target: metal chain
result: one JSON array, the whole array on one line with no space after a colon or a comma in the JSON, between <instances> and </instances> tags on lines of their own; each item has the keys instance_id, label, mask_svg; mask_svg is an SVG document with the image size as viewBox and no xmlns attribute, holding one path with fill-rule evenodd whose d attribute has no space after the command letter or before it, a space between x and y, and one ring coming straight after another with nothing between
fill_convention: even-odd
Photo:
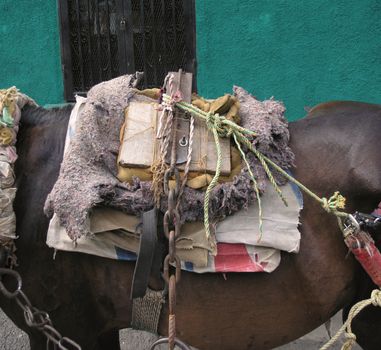
<instances>
[{"instance_id":1,"label":"metal chain","mask_svg":"<svg viewBox=\"0 0 381 350\"><path fill-rule=\"evenodd\" d=\"M170 128L167 132L165 142L169 145L170 140L173 143L170 151L170 167L165 171L163 179L163 190L168 199L168 207L163 220L164 234L168 241L168 255L164 258L163 277L166 283L168 291L169 307L168 336L159 340L152 344L151 350L155 349L160 344L168 344L168 349L173 350L176 345L184 350L190 350L190 347L176 338L176 317L175 313L176 303L176 286L181 277L181 262L176 252L176 239L179 236L181 227L179 209L180 198L184 188L189 168L192 146L188 150L188 154L186 168L183 181L181 181L179 171L176 167L176 149L177 141L176 139L179 110L173 110L173 105L181 95L181 91L174 91L174 75L170 75L165 79L164 87L168 81L169 92L171 97L169 112L167 118L172 121ZM179 70L177 86L180 88L180 83L182 70ZM175 186L170 187L170 178L174 177ZM163 160L167 156L168 146L162 154ZM191 131L193 136L194 121L192 118L191 123Z\"/></svg>"},{"instance_id":2,"label":"metal chain","mask_svg":"<svg viewBox=\"0 0 381 350\"><path fill-rule=\"evenodd\" d=\"M181 277L181 263L176 251L176 246L175 242L180 233L181 226L180 221L180 215L178 209L178 198L181 186L179 173L178 169L173 166L166 171L164 178L164 189L165 193L168 197L168 208L164 215L163 223L164 233L169 242L168 249L168 253L164 260L163 275L165 281L168 287L169 299L168 337L162 338L151 345L151 350L155 349L159 344L168 344L168 349L173 350L176 344L181 349L186 350L190 350L190 348L176 337L176 317L175 313L176 305L176 286ZM175 180L175 186L170 189L169 181L171 176L173 176ZM174 265L174 269L170 267Z\"/></svg>"},{"instance_id":3,"label":"metal chain","mask_svg":"<svg viewBox=\"0 0 381 350\"><path fill-rule=\"evenodd\" d=\"M81 348L77 343L70 339L61 335L54 327L48 313L40 310L32 305L29 299L22 290L22 280L20 275L17 271L7 268L0 268L0 291L6 298L15 300L17 304L23 312L25 321L28 327L36 329L45 335L47 339L46 348L47 350L51 349L72 350L72 349L81 350ZM8 289L3 282L3 276L7 276L14 279L16 283L16 287L13 291Z\"/></svg>"}]
</instances>

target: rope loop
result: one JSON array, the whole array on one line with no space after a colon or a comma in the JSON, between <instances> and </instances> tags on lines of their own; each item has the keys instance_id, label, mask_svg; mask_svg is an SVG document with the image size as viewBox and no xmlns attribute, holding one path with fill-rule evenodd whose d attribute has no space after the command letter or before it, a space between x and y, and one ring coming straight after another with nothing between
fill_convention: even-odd
<instances>
[{"instance_id":1,"label":"rope loop","mask_svg":"<svg viewBox=\"0 0 381 350\"><path fill-rule=\"evenodd\" d=\"M329 205L328 200L326 197L322 197L321 200L322 201L322 205L323 209L329 213L332 211Z\"/></svg>"},{"instance_id":2,"label":"rope loop","mask_svg":"<svg viewBox=\"0 0 381 350\"><path fill-rule=\"evenodd\" d=\"M221 122L221 118L219 114L217 113L215 114L214 115L214 126L216 129L219 135L224 132L224 129Z\"/></svg>"},{"instance_id":3,"label":"rope loop","mask_svg":"<svg viewBox=\"0 0 381 350\"><path fill-rule=\"evenodd\" d=\"M351 350L352 348L355 344L357 339L355 334L351 332L348 332L344 334L347 339L343 345L341 350Z\"/></svg>"},{"instance_id":4,"label":"rope loop","mask_svg":"<svg viewBox=\"0 0 381 350\"><path fill-rule=\"evenodd\" d=\"M323 346L319 350L325 350L332 346L344 332L347 339L343 346L341 350L351 350L356 341L356 337L353 333L351 328L353 319L365 308L371 305L376 306L381 306L381 290L378 289L373 290L369 299L364 300L360 301L354 305L352 307L349 312L347 320L334 336Z\"/></svg>"},{"instance_id":5,"label":"rope loop","mask_svg":"<svg viewBox=\"0 0 381 350\"><path fill-rule=\"evenodd\" d=\"M234 134L238 134L239 133L238 129L234 128L231 124L226 124L226 120L224 116L221 116L217 113L207 112L206 115L206 124L209 130L214 131L212 130L216 130L218 134L218 136L222 138L229 137Z\"/></svg>"},{"instance_id":6,"label":"rope loop","mask_svg":"<svg viewBox=\"0 0 381 350\"><path fill-rule=\"evenodd\" d=\"M343 209L345 208L346 198L343 196L337 191L328 199L324 197L322 198L321 199L322 206L328 213L332 213L335 212L339 209Z\"/></svg>"},{"instance_id":7,"label":"rope loop","mask_svg":"<svg viewBox=\"0 0 381 350\"><path fill-rule=\"evenodd\" d=\"M377 307L377 306L381 307L381 291L380 289L376 289L372 291L371 296L371 301L373 306Z\"/></svg>"},{"instance_id":8,"label":"rope loop","mask_svg":"<svg viewBox=\"0 0 381 350\"><path fill-rule=\"evenodd\" d=\"M211 130L214 128L214 114L212 112L208 112L206 115L206 124L208 129Z\"/></svg>"},{"instance_id":9,"label":"rope loop","mask_svg":"<svg viewBox=\"0 0 381 350\"><path fill-rule=\"evenodd\" d=\"M235 134L235 133L232 127L229 127L227 128L226 137L229 137L233 135L231 134Z\"/></svg>"},{"instance_id":10,"label":"rope loop","mask_svg":"<svg viewBox=\"0 0 381 350\"><path fill-rule=\"evenodd\" d=\"M287 203L269 168L269 166L281 173L286 179L298 186L301 190L321 204L326 211L334 215L338 218L339 224L341 219L348 217L348 214L340 210L345 208L345 198L337 192L328 199L320 197L298 181L270 159L253 147L251 139L257 136L257 133L238 125L234 122L222 116L201 110L197 107L183 101L181 101L174 104L182 110L189 113L198 118L204 120L208 129L212 132L214 137L217 153L221 152L218 137L228 137L233 136L237 142L243 145L259 159L272 185L287 207ZM208 211L209 195L219 177L220 164L217 164L216 174L209 185L205 196L204 207L204 223L206 232L208 238L210 230L209 228ZM164 93L162 97L164 102L173 102L172 94L169 95ZM218 162L221 163L222 158L220 153Z\"/></svg>"}]
</instances>

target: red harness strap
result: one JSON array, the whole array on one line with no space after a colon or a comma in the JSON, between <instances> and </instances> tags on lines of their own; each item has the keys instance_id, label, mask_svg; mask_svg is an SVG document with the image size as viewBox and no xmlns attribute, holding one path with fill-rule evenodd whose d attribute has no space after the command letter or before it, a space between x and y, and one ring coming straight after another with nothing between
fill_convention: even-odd
<instances>
[{"instance_id":1,"label":"red harness strap","mask_svg":"<svg viewBox=\"0 0 381 350\"><path fill-rule=\"evenodd\" d=\"M355 257L360 263L364 269L368 274L371 278L374 283L381 288L381 256L380 252L373 242L371 243L367 249L363 248L356 248L351 250Z\"/></svg>"},{"instance_id":2,"label":"red harness strap","mask_svg":"<svg viewBox=\"0 0 381 350\"><path fill-rule=\"evenodd\" d=\"M375 245L373 240L367 232L363 231L359 231L355 233L350 235L345 238L345 243L368 274L372 280L377 286L381 287L381 255L379 250Z\"/></svg>"}]
</instances>

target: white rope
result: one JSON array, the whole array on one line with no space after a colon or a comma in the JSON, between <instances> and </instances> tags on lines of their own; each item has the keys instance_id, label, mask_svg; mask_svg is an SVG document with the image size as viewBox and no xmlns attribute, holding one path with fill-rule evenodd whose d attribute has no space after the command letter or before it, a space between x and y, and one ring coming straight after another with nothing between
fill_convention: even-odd
<instances>
[{"instance_id":1,"label":"white rope","mask_svg":"<svg viewBox=\"0 0 381 350\"><path fill-rule=\"evenodd\" d=\"M356 337L351 328L352 322L355 317L366 307L370 305L377 306L381 307L381 290L377 289L373 290L369 299L363 300L355 304L351 309L349 313L346 321L343 325L333 337L323 346L318 350L325 350L332 346L340 337L344 332L347 339L340 350L351 350L353 346L356 342Z\"/></svg>"}]
</instances>

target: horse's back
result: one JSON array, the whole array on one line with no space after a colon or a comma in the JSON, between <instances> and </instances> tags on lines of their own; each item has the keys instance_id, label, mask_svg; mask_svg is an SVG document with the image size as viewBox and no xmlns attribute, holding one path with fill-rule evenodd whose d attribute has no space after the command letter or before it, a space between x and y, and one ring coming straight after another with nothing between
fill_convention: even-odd
<instances>
[{"instance_id":1,"label":"horse's back","mask_svg":"<svg viewBox=\"0 0 381 350\"><path fill-rule=\"evenodd\" d=\"M363 115L374 115L381 116L381 105L377 104L361 102L353 101L331 101L316 105L310 110L306 116L306 118L314 118L329 115L344 115L347 117L353 116L357 117L361 117Z\"/></svg>"}]
</instances>

